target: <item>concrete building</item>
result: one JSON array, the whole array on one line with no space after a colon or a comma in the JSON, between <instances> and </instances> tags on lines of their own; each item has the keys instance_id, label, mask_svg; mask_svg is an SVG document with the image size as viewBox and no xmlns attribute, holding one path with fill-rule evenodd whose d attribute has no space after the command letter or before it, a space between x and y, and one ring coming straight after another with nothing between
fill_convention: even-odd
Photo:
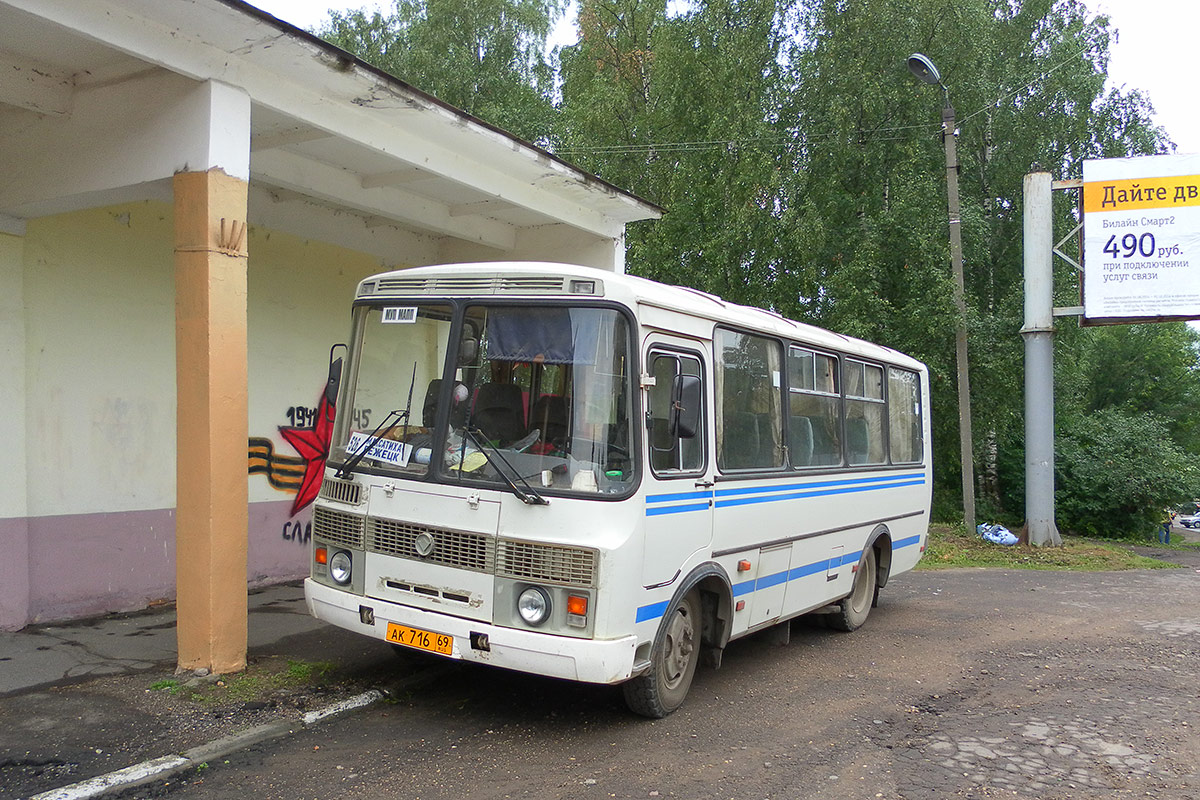
<instances>
[{"instance_id":1,"label":"concrete building","mask_svg":"<svg viewBox=\"0 0 1200 800\"><path fill-rule=\"evenodd\" d=\"M348 334L350 300L358 279L380 269L438 263L518 259L568 261L622 272L626 224L659 216L659 209L354 59L348 54L236 0L0 0L0 405L5 415L0 474L0 628L135 608L179 596L182 641L185 611L208 628L221 624L212 600L247 587L297 577L307 571L308 512L292 513L306 459L279 430L311 428L332 345ZM206 653L194 663L222 663L223 654Z\"/></svg>"}]
</instances>

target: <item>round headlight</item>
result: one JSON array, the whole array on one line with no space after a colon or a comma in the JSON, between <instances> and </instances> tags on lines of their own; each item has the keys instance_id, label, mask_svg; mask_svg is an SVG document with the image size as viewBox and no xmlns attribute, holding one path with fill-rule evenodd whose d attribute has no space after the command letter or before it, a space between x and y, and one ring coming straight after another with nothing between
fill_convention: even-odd
<instances>
[{"instance_id":1,"label":"round headlight","mask_svg":"<svg viewBox=\"0 0 1200 800\"><path fill-rule=\"evenodd\" d=\"M517 609L522 619L529 625L540 625L547 619L550 613L550 599L545 591L536 587L529 587L520 594L517 601Z\"/></svg>"},{"instance_id":2,"label":"round headlight","mask_svg":"<svg viewBox=\"0 0 1200 800\"><path fill-rule=\"evenodd\" d=\"M344 585L350 583L352 570L352 562L350 554L344 550L339 550L332 555L329 560L329 572L330 576L336 583Z\"/></svg>"}]
</instances>

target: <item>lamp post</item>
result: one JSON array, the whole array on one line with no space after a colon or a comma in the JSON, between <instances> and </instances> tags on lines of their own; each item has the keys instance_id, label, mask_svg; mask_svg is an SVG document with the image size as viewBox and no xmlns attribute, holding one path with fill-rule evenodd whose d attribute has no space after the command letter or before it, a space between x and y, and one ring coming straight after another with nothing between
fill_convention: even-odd
<instances>
[{"instance_id":1,"label":"lamp post","mask_svg":"<svg viewBox=\"0 0 1200 800\"><path fill-rule=\"evenodd\" d=\"M949 100L948 89L942 82L938 70L929 58L917 52L908 58L907 65L911 73L926 84L942 86L946 102L942 111L942 135L945 151L949 222L950 257L955 287L954 300L957 312L956 340L956 358L963 504L964 510L964 523L969 534L975 530L975 503L972 436L967 347L966 308L962 256L960 210L956 148L955 112Z\"/></svg>"}]
</instances>

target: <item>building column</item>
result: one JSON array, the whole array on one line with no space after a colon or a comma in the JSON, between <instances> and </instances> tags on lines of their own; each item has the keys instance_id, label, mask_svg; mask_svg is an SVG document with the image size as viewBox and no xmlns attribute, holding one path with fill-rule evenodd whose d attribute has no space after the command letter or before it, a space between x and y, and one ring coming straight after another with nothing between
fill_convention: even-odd
<instances>
[{"instance_id":1,"label":"building column","mask_svg":"<svg viewBox=\"0 0 1200 800\"><path fill-rule=\"evenodd\" d=\"M178 664L180 669L205 668L218 674L245 668L247 643L247 576L248 486L245 463L248 432L247 365L247 291L246 220L248 183L215 167L205 172L180 172L174 176L176 305L177 475L176 563Z\"/></svg>"},{"instance_id":2,"label":"building column","mask_svg":"<svg viewBox=\"0 0 1200 800\"><path fill-rule=\"evenodd\" d=\"M9 419L0 448L0 497L0 560L0 630L18 630L28 622L30 587L29 569L28 510L27 386L26 381L27 357L24 276L24 223L0 215L0 376L0 404Z\"/></svg>"}]
</instances>

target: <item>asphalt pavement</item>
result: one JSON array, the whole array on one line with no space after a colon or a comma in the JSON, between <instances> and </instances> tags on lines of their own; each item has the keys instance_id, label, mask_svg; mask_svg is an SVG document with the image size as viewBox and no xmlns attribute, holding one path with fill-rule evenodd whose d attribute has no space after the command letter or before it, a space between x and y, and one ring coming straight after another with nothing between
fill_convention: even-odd
<instances>
[{"instance_id":1,"label":"asphalt pavement","mask_svg":"<svg viewBox=\"0 0 1200 800\"><path fill-rule=\"evenodd\" d=\"M254 591L249 596L248 671L242 676L176 674L175 608L171 606L55 624L31 625L18 632L0 632L0 747L0 798L77 798L101 796L194 767L262 740L286 735L382 697L373 687L416 675L431 665L428 660L403 661L385 644L346 632L310 617L304 604L302 584L296 582Z\"/></svg>"},{"instance_id":2,"label":"asphalt pavement","mask_svg":"<svg viewBox=\"0 0 1200 800\"><path fill-rule=\"evenodd\" d=\"M444 661L419 653L395 653L388 645L321 623L308 615L299 581L252 592L249 599L249 667L244 676L176 675L175 610L170 606L65 623L30 626L18 632L0 632L0 775L0 798L74 799L120 793L132 786L171 780L171 776L197 769L264 740L289 736L339 714L386 698L408 696L447 667ZM1187 566L1183 574L1200 574L1200 552L1150 547L1138 551Z\"/></svg>"}]
</instances>

